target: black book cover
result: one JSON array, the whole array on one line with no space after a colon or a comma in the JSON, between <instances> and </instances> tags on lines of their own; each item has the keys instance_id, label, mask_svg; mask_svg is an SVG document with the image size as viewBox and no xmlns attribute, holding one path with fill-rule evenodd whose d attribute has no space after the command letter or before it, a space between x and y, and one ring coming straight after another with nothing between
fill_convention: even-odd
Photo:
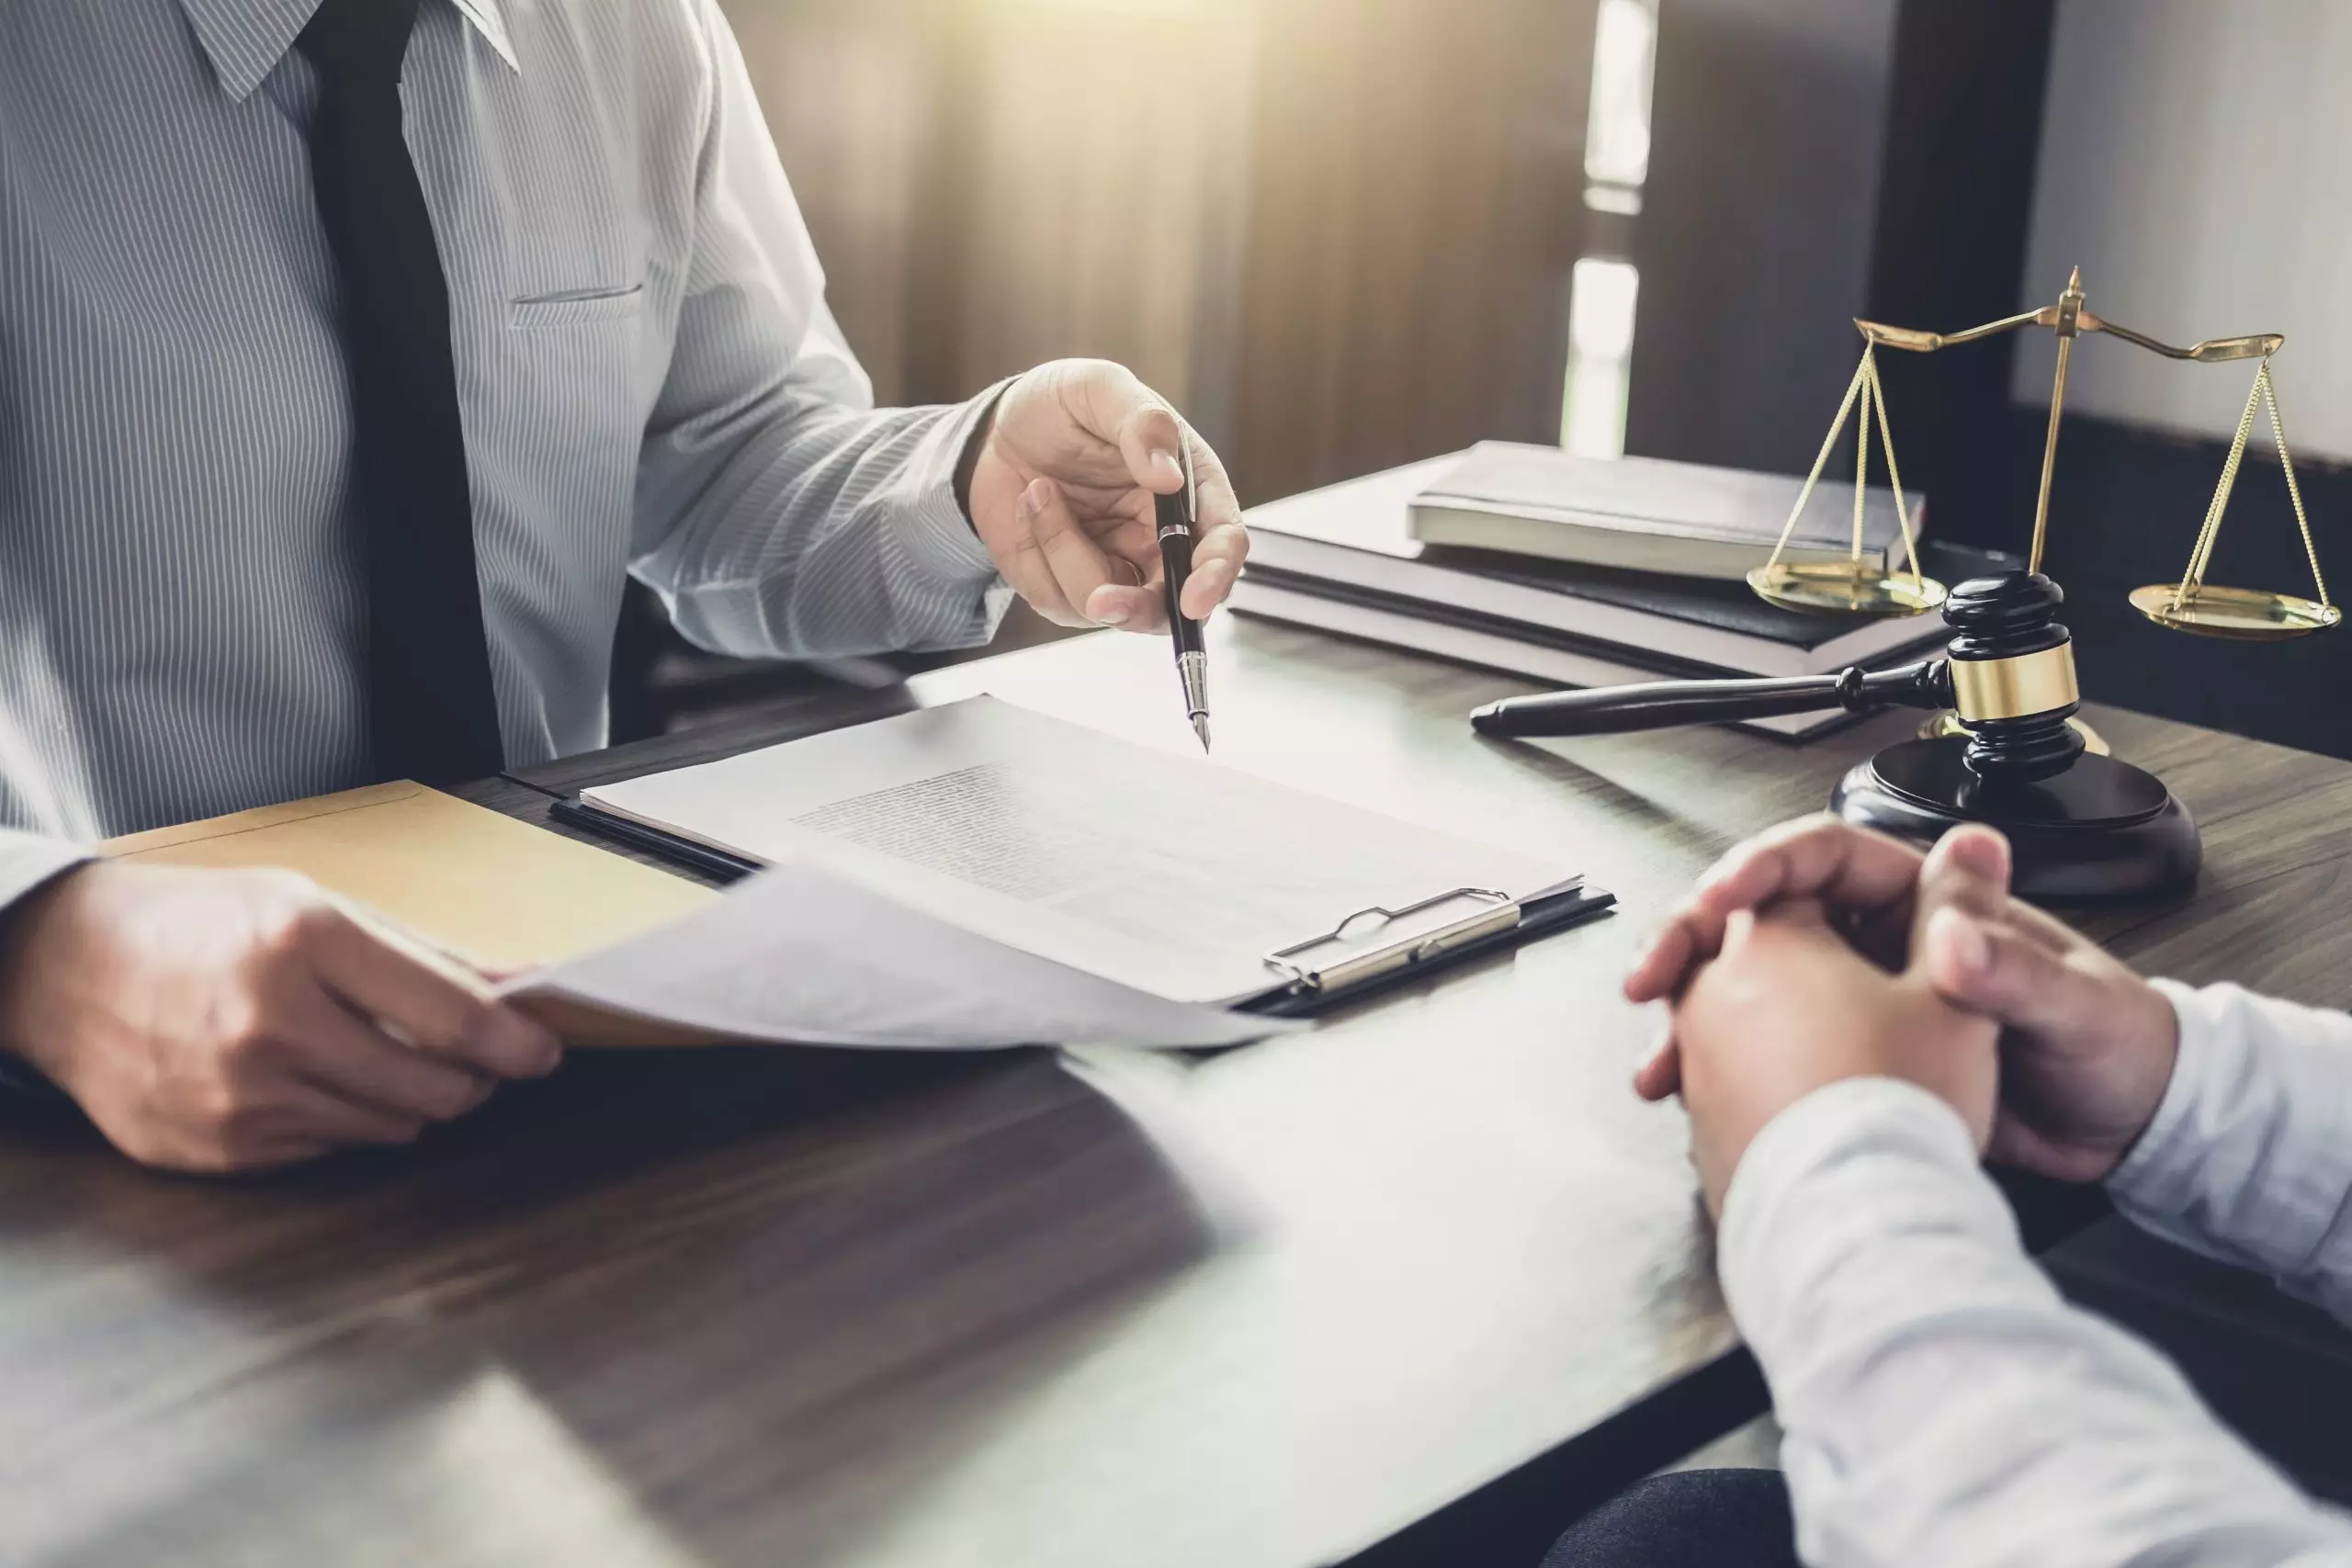
<instances>
[{"instance_id":1,"label":"black book cover","mask_svg":"<svg viewBox=\"0 0 2352 1568\"><path fill-rule=\"evenodd\" d=\"M1714 665L1654 649L1631 649L1604 640L1484 615L1475 611L1408 598L1390 592L1253 565L1247 573L1252 580L1305 595L1384 611L1431 624L1483 633L1532 646L1581 653L1646 671L1661 679L1749 679L1753 671ZM1934 655L1939 650L1933 643L1926 643L1852 661L1869 670L1892 668Z\"/></svg>"},{"instance_id":2,"label":"black book cover","mask_svg":"<svg viewBox=\"0 0 2352 1568\"><path fill-rule=\"evenodd\" d=\"M1424 546L1419 558L1423 564L1539 589L1805 649L1817 648L1854 630L1856 622L1845 617L1808 615L1779 608L1759 599L1745 582L1697 579L1578 565L1456 547ZM1970 577L2017 569L2016 558L1943 542L1928 542L1920 546L1921 571L1950 585Z\"/></svg>"}]
</instances>

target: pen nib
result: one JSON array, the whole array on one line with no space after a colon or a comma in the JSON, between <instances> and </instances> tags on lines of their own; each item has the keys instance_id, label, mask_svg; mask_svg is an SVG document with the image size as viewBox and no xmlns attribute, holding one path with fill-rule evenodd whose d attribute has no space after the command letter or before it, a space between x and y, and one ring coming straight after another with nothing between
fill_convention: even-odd
<instances>
[{"instance_id":1,"label":"pen nib","mask_svg":"<svg viewBox=\"0 0 2352 1568\"><path fill-rule=\"evenodd\" d=\"M1193 728L1199 739L1205 754L1210 750L1210 733L1209 719L1207 714L1194 714L1192 719Z\"/></svg>"}]
</instances>

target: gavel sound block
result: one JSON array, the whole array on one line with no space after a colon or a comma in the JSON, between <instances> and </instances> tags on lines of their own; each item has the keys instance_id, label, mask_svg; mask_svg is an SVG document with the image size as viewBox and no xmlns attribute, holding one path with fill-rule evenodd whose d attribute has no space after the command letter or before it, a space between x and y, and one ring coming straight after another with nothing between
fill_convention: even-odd
<instances>
[{"instance_id":1,"label":"gavel sound block","mask_svg":"<svg viewBox=\"0 0 2352 1568\"><path fill-rule=\"evenodd\" d=\"M2080 706L2069 630L2054 617L2064 593L2046 575L2020 571L1971 580L1953 589L1942 611L1953 635L1944 657L1875 674L1854 668L1817 677L1658 682L1510 699L1474 713L1473 727L1483 735L1519 738L1589 735L1842 708L1858 712L1890 706L1955 710L1969 734L1898 742L1849 771L1832 794L1831 808L1847 820L1926 844L1960 822L1983 821L2002 829L2015 849L2015 891L2036 901L2061 902L2153 895L2193 882L2202 852L2194 821L2157 777L2139 767L2086 751L2082 735L2066 722Z\"/></svg>"}]
</instances>

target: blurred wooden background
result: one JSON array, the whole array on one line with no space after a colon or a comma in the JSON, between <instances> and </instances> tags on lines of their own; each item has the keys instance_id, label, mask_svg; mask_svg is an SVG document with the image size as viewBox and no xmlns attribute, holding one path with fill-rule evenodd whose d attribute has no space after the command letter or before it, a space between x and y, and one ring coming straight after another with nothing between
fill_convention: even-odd
<instances>
[{"instance_id":1,"label":"blurred wooden background","mask_svg":"<svg viewBox=\"0 0 2352 1568\"><path fill-rule=\"evenodd\" d=\"M1566 356L1568 276L1577 253L1595 0L728 0L771 126L826 262L834 308L886 403L953 399L1043 359L1079 353L1121 359L1171 398L1227 458L1248 502L1498 436L1555 438Z\"/></svg>"}]
</instances>

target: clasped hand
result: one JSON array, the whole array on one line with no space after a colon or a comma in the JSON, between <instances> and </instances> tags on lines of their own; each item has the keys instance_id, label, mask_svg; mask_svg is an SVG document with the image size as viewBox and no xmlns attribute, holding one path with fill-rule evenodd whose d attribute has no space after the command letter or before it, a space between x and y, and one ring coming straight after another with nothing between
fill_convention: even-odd
<instances>
[{"instance_id":1,"label":"clasped hand","mask_svg":"<svg viewBox=\"0 0 2352 1568\"><path fill-rule=\"evenodd\" d=\"M1710 1205L1718 1210L1742 1154L1770 1118L1813 1090L1847 1077L1883 1076L1912 1080L1952 1104L1989 1158L2067 1181L2102 1180L2123 1158L2161 1104L2177 1049L2177 1023L2168 999L2131 969L2052 917L2008 897L2009 846L1989 827L1958 828L1928 853L1830 818L1806 818L1770 832L1727 854L1657 933L1624 984L1629 999L1671 1003L1669 1033L1634 1079L1645 1099L1681 1094L1691 1114L1696 1157Z\"/></svg>"}]
</instances>

